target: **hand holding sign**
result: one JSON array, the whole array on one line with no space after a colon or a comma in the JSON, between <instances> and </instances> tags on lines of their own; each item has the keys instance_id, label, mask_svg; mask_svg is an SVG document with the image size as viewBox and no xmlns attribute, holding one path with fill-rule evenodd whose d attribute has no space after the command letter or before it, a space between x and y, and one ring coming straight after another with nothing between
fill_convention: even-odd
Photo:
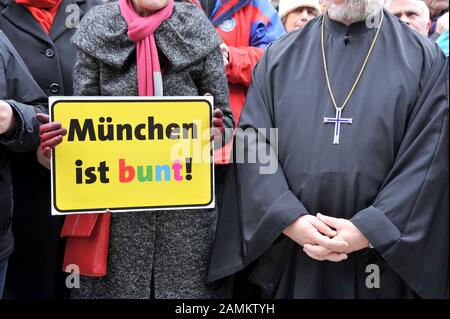
<instances>
[{"instance_id":1,"label":"hand holding sign","mask_svg":"<svg viewBox=\"0 0 450 319\"><path fill-rule=\"evenodd\" d=\"M37 119L43 124L40 127L41 147L44 156L49 159L51 154L51 148L55 147L62 142L63 138L67 133L66 129L62 127L61 123L57 122L49 122L49 115L40 113L36 115ZM211 141L216 140L221 142L221 137L225 129L223 122L223 112L219 109L215 109L213 113L213 117L212 124ZM206 96L211 96L210 92L203 95ZM217 146L220 147L221 145Z\"/></svg>"},{"instance_id":2,"label":"hand holding sign","mask_svg":"<svg viewBox=\"0 0 450 319\"><path fill-rule=\"evenodd\" d=\"M223 116L223 112L219 109L215 109L213 113L212 128L211 137L211 141L215 140L220 141L221 141L221 137L224 131Z\"/></svg>"},{"instance_id":3,"label":"hand holding sign","mask_svg":"<svg viewBox=\"0 0 450 319\"><path fill-rule=\"evenodd\" d=\"M40 146L42 150L45 157L50 158L50 150L55 147L62 142L63 138L67 133L67 130L61 126L61 123L57 122L49 122L49 116L45 114L39 113L36 116L37 118L42 124L40 128L41 145ZM216 109L213 113L212 128L211 137L211 141L216 140L220 141L224 130L223 117L223 113L220 109Z\"/></svg>"},{"instance_id":4,"label":"hand holding sign","mask_svg":"<svg viewBox=\"0 0 450 319\"><path fill-rule=\"evenodd\" d=\"M57 122L49 122L49 115L41 113L37 113L36 117L42 124L40 127L40 131L41 143L40 147L42 150L45 157L49 159L51 152L51 148L53 148L62 142L63 138L67 133L66 129L62 127L61 123Z\"/></svg>"},{"instance_id":5,"label":"hand holding sign","mask_svg":"<svg viewBox=\"0 0 450 319\"><path fill-rule=\"evenodd\" d=\"M213 113L212 127L211 132L211 141L215 140L220 141L221 141L223 132L225 130L223 122L223 114L222 110L218 109L215 109ZM213 96L209 93L205 93L204 96ZM219 148L223 145L218 145Z\"/></svg>"}]
</instances>

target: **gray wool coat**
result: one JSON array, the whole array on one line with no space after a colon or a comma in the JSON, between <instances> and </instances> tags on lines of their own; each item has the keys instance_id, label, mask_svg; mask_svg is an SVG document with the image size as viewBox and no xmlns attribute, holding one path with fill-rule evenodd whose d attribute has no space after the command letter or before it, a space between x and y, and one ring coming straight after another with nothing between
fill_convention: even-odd
<instances>
[{"instance_id":1,"label":"gray wool coat","mask_svg":"<svg viewBox=\"0 0 450 319\"><path fill-rule=\"evenodd\" d=\"M214 236L217 214L216 208L211 210L168 211L125 213L113 213L110 237L107 276L102 278L81 277L80 288L72 291L72 298L211 298L212 294L206 285L206 279L210 253ZM224 111L224 123L226 127L234 127L234 120L229 105L227 83L223 62L219 47L221 40L203 12L192 4L176 2L171 16L155 31L155 35L163 76L164 96L195 96L210 93L214 96L215 106ZM127 37L127 25L120 13L118 2L94 7L84 18L72 41L78 49L74 72L74 87L75 95L88 96L137 96L136 45Z\"/></svg>"}]
</instances>

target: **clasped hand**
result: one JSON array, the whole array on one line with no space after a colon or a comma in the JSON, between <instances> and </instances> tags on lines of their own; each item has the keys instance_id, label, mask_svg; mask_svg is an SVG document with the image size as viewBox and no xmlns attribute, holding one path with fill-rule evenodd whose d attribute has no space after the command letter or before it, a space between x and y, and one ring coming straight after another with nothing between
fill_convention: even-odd
<instances>
[{"instance_id":1,"label":"clasped hand","mask_svg":"<svg viewBox=\"0 0 450 319\"><path fill-rule=\"evenodd\" d=\"M348 254L368 247L369 243L363 234L354 226L352 222L346 219L342 219L318 214L316 216L307 214L302 216L292 223L285 229L284 234L291 238L303 247L303 251L310 257L316 260L321 261L327 260L329 261L338 262L348 259Z\"/></svg>"}]
</instances>

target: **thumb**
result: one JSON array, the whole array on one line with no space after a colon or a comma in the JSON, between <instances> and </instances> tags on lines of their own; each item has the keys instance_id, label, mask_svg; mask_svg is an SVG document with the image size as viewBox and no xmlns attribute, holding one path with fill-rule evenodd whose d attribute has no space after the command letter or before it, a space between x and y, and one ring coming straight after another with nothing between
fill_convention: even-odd
<instances>
[{"instance_id":1,"label":"thumb","mask_svg":"<svg viewBox=\"0 0 450 319\"><path fill-rule=\"evenodd\" d=\"M213 112L213 117L216 118L223 118L224 114L223 115L223 111L218 108L216 108Z\"/></svg>"},{"instance_id":2,"label":"thumb","mask_svg":"<svg viewBox=\"0 0 450 319\"><path fill-rule=\"evenodd\" d=\"M52 158L51 157L51 149L48 147L46 147L43 151L43 156L47 158L48 159Z\"/></svg>"},{"instance_id":3,"label":"thumb","mask_svg":"<svg viewBox=\"0 0 450 319\"><path fill-rule=\"evenodd\" d=\"M36 117L40 122L44 124L49 123L49 115L42 113L38 113L37 112Z\"/></svg>"}]
</instances>

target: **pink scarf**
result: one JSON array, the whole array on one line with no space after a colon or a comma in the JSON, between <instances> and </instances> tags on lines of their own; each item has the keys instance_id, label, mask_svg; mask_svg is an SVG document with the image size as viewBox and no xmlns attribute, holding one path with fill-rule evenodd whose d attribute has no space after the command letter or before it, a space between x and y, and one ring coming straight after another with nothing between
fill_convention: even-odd
<instances>
[{"instance_id":1,"label":"pink scarf","mask_svg":"<svg viewBox=\"0 0 450 319\"><path fill-rule=\"evenodd\" d=\"M137 44L137 72L138 90L139 96L163 96L162 78L154 32L160 25L164 21L171 16L174 4L173 0L169 0L167 6L156 12L148 16L142 17L136 12L131 0L120 0L119 3L121 13L128 25L128 35L129 39Z\"/></svg>"}]
</instances>

